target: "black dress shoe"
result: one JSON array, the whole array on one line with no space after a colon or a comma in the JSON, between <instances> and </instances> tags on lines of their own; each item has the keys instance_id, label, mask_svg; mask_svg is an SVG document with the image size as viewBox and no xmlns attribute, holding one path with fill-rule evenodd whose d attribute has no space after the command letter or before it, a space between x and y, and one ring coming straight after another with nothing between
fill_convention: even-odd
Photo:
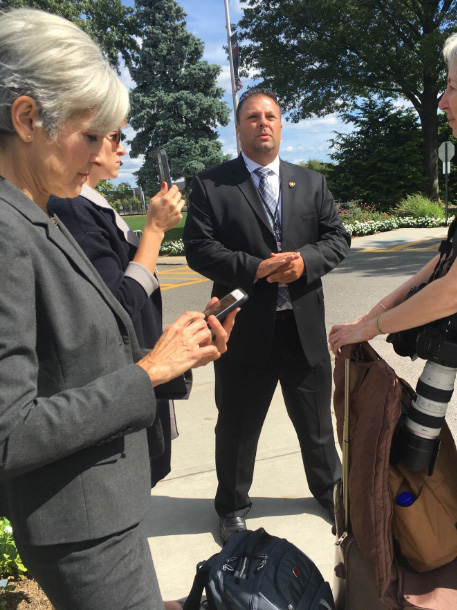
<instances>
[{"instance_id":1,"label":"black dress shoe","mask_svg":"<svg viewBox=\"0 0 457 610\"><path fill-rule=\"evenodd\" d=\"M230 535L235 532L247 529L245 519L242 517L229 517L221 517L220 522L220 535L223 542L225 542Z\"/></svg>"}]
</instances>

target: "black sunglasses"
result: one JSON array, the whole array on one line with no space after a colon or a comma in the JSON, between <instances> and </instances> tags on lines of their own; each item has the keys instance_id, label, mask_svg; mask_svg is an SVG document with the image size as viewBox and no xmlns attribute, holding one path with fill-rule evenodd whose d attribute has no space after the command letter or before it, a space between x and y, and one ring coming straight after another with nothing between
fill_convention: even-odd
<instances>
[{"instance_id":1,"label":"black sunglasses","mask_svg":"<svg viewBox=\"0 0 457 610\"><path fill-rule=\"evenodd\" d=\"M121 139L121 128L118 128L112 137L112 141L116 148L119 146Z\"/></svg>"}]
</instances>

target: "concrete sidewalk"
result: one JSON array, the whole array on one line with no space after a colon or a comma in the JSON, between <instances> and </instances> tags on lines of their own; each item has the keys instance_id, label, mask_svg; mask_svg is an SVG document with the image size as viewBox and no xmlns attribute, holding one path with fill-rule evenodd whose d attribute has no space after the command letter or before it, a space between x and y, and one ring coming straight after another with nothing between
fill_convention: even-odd
<instances>
[{"instance_id":1,"label":"concrete sidewalk","mask_svg":"<svg viewBox=\"0 0 457 610\"><path fill-rule=\"evenodd\" d=\"M192 585L196 564L219 551L221 547L218 532L218 520L212 504L217 483L214 465L214 429L216 421L216 410L213 398L213 368L209 366L194 370L194 382L190 400L175 402L180 436L172 443L172 473L152 491L150 515L147 520L147 531L158 577L164 599L176 599L188 594ZM253 530L263 526L269 533L288 538L312 557L327 579L332 578L334 539L326 513L311 496L307 486L297 439L291 423L286 413L281 393L277 391L269 411L259 444L253 485L250 494L254 505L248 516L248 527Z\"/></svg>"},{"instance_id":2,"label":"concrete sidewalk","mask_svg":"<svg viewBox=\"0 0 457 610\"><path fill-rule=\"evenodd\" d=\"M164 599L176 599L187 595L192 585L196 564L220 550L217 517L213 507L213 499L216 488L216 475L214 467L214 432L216 413L213 396L213 370L211 365L194 371L194 383L190 400L175 402L180 437L173 442L172 455L172 473L153 490L146 526L159 581ZM334 539L326 513L312 497L307 486L297 439L291 423L286 413L281 393L276 391L260 440L251 495L253 507L248 516L248 528L255 529L262 526L270 533L289 539L311 557L328 581L333 585ZM443 227L428 229L404 229L353 239L353 249L390 248L411 242L445 237L447 230ZM184 257L161 257L158 264L186 264Z\"/></svg>"}]
</instances>

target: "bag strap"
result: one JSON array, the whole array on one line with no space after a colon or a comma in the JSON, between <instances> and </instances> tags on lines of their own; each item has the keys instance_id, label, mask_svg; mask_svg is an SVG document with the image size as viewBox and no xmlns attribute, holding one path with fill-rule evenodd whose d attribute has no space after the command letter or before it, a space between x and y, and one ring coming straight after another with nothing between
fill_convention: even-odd
<instances>
[{"instance_id":1,"label":"bag strap","mask_svg":"<svg viewBox=\"0 0 457 610\"><path fill-rule=\"evenodd\" d=\"M350 445L349 420L350 408L350 379L351 361L347 356L344 361L345 370L344 385L344 411L343 434L342 467L342 487L343 495L342 499L343 505L343 518L345 531L349 531L350 525L349 488L348 489L349 475L349 463L350 457L349 453Z\"/></svg>"},{"instance_id":2,"label":"bag strap","mask_svg":"<svg viewBox=\"0 0 457 610\"><path fill-rule=\"evenodd\" d=\"M208 585L210 565L209 567L207 561L197 564L197 572L193 582L191 590L183 606L183 610L199 610L200 608L203 591Z\"/></svg>"},{"instance_id":3,"label":"bag strap","mask_svg":"<svg viewBox=\"0 0 457 610\"><path fill-rule=\"evenodd\" d=\"M263 545L264 541L269 539L272 537L262 528L260 528L255 531L247 538L245 543L243 547L240 552L240 555L245 556L249 559L251 559L256 556Z\"/></svg>"},{"instance_id":4,"label":"bag strap","mask_svg":"<svg viewBox=\"0 0 457 610\"><path fill-rule=\"evenodd\" d=\"M341 348L341 358L343 359L348 358L352 361L375 362L381 360L381 358L379 355L370 344L369 342L365 341L364 342L351 344L346 345Z\"/></svg>"},{"instance_id":5,"label":"bag strap","mask_svg":"<svg viewBox=\"0 0 457 610\"><path fill-rule=\"evenodd\" d=\"M457 229L457 216L456 216L449 227L447 236L445 240L441 241L439 248L440 257L430 278L427 283L429 283L447 273L457 254L454 250L453 245L453 241L454 235ZM445 270L446 263L448 268Z\"/></svg>"}]
</instances>

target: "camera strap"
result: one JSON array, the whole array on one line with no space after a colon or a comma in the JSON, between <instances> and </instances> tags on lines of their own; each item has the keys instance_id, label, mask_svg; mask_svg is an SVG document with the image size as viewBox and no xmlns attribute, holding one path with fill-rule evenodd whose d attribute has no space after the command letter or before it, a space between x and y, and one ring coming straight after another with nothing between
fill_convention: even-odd
<instances>
[{"instance_id":1,"label":"camera strap","mask_svg":"<svg viewBox=\"0 0 457 610\"><path fill-rule=\"evenodd\" d=\"M445 275L454 261L457 255L457 244L454 243L454 237L457 227L457 216L456 216L449 227L447 237L446 239L442 241L439 247L440 258L427 284L434 280Z\"/></svg>"}]
</instances>

